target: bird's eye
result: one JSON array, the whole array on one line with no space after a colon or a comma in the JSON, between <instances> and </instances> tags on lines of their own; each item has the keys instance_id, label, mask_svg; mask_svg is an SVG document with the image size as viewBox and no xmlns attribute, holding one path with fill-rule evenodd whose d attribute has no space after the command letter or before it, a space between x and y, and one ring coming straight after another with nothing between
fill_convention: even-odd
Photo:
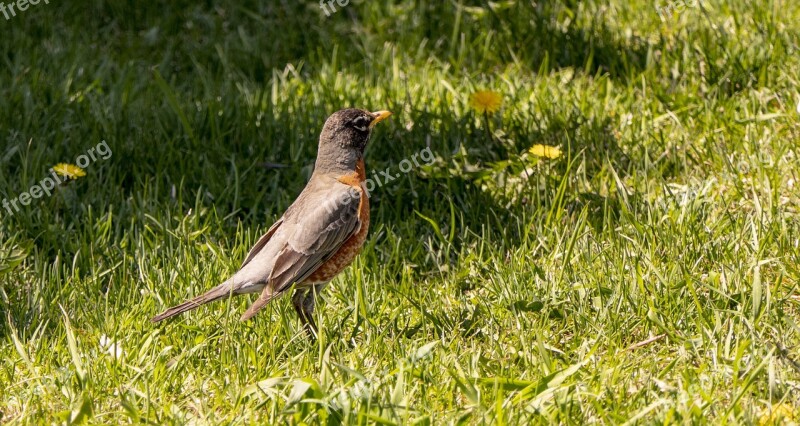
<instances>
[{"instance_id":1,"label":"bird's eye","mask_svg":"<svg viewBox=\"0 0 800 426\"><path fill-rule=\"evenodd\" d=\"M354 128L358 130L363 132L367 131L369 124L372 121L368 118L363 116L358 116L360 117L355 118L351 123Z\"/></svg>"}]
</instances>

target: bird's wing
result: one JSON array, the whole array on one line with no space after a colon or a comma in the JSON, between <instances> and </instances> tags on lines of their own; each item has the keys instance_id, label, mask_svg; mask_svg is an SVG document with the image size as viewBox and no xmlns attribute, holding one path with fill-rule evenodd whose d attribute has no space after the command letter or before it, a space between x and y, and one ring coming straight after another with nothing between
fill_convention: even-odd
<instances>
[{"instance_id":1,"label":"bird's wing","mask_svg":"<svg viewBox=\"0 0 800 426\"><path fill-rule=\"evenodd\" d=\"M337 252L346 241L363 226L359 214L363 196L361 191L348 185L337 183L333 189L328 189L319 195L316 201L313 196L306 199L309 206L305 211L295 216L294 227L284 247L277 256L268 282L261 295L242 317L243 321L250 318L272 299L289 288L295 283L301 282L314 272L317 268Z\"/></svg>"},{"instance_id":2,"label":"bird's wing","mask_svg":"<svg viewBox=\"0 0 800 426\"><path fill-rule=\"evenodd\" d=\"M275 232L283 222L285 218L281 217L278 221L274 223L268 231L263 235L260 238L250 251L247 256L240 268L241 269L251 261L261 250L271 238Z\"/></svg>"}]
</instances>

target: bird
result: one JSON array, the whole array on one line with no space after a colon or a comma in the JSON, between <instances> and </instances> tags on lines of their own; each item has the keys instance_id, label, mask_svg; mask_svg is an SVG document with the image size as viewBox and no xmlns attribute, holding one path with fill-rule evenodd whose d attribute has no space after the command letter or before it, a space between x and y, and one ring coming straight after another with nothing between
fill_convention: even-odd
<instances>
[{"instance_id":1,"label":"bird","mask_svg":"<svg viewBox=\"0 0 800 426\"><path fill-rule=\"evenodd\" d=\"M313 341L319 333L313 315L317 295L329 282L349 265L359 253L366 239L369 226L369 195L366 188L365 150L374 126L393 114L387 111L370 112L364 109L348 108L335 112L326 120L320 135L317 156L312 174L304 189L285 212L252 247L238 271L229 278L209 291L168 309L150 319L155 323L197 308L202 305L236 295L260 292L259 296L241 317L242 321L251 319L270 302L293 289L292 304L306 332Z\"/></svg>"}]
</instances>

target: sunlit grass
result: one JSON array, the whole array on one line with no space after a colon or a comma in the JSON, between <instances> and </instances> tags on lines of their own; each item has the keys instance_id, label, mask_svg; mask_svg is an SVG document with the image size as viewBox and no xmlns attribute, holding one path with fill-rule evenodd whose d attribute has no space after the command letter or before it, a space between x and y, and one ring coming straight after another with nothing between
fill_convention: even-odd
<instances>
[{"instance_id":1,"label":"sunlit grass","mask_svg":"<svg viewBox=\"0 0 800 426\"><path fill-rule=\"evenodd\" d=\"M39 181L55 163L68 163L105 139L114 155L86 166L85 175L11 214L0 208L0 423L361 423L366 424L689 423L730 424L796 420L800 381L798 266L800 262L800 185L798 181L800 8L788 1L706 2L663 21L649 2L409 2L355 2L327 18L316 2L171 2L163 5L117 2L54 3L30 10L3 25L0 104L0 198L13 199ZM374 136L367 154L367 168L386 171L428 147L437 159L371 191L372 227L363 255L327 289L316 316L322 333L317 344L307 342L288 300L275 301L252 322L239 322L247 297L213 304L157 326L147 320L164 308L209 288L233 273L255 241L295 198L310 174L321 124L332 111L352 105L395 112ZM502 108L475 112L470 96L484 89L502 96Z\"/></svg>"}]
</instances>

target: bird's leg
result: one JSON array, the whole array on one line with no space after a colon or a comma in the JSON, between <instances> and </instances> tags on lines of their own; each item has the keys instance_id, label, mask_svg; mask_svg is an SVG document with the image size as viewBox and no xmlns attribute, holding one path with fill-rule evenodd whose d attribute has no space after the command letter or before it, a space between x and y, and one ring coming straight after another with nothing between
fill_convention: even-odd
<instances>
[{"instance_id":1,"label":"bird's leg","mask_svg":"<svg viewBox=\"0 0 800 426\"><path fill-rule=\"evenodd\" d=\"M311 340L315 341L318 333L316 325L313 318L313 313L315 305L315 289L313 287L309 289L296 289L292 297L292 303L301 321L306 332Z\"/></svg>"}]
</instances>

